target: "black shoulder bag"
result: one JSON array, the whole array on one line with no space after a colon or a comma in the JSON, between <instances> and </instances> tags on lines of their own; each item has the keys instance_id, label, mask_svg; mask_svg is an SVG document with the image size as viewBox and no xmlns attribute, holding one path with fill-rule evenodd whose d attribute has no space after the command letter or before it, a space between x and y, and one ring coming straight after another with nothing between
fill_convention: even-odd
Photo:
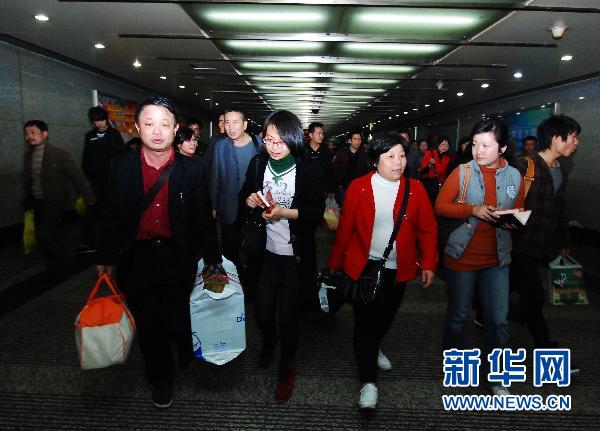
<instances>
[{"instance_id":1,"label":"black shoulder bag","mask_svg":"<svg viewBox=\"0 0 600 431\"><path fill-rule=\"evenodd\" d=\"M403 199L398 217L395 222L393 231L386 248L381 259L375 260L368 260L367 264L358 280L353 280L346 274L342 272L336 287L336 294L341 295L344 301L352 305L363 306L382 299L383 281L383 273L385 264L392 249L406 212L410 191L410 180L406 179L406 184Z\"/></svg>"},{"instance_id":2,"label":"black shoulder bag","mask_svg":"<svg viewBox=\"0 0 600 431\"><path fill-rule=\"evenodd\" d=\"M263 208L257 206L249 211L243 221L240 231L240 258L243 265L247 263L249 257L262 253L266 248L266 222L262 217ZM257 158L254 168L255 180L254 188L257 192L260 188L258 184L259 170L259 158Z\"/></svg>"}]
</instances>

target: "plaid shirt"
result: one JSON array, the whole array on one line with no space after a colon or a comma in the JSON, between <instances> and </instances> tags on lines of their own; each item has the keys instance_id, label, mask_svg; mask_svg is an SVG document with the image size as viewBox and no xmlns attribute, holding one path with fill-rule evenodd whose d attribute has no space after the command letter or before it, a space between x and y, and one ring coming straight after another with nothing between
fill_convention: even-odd
<instances>
[{"instance_id":1,"label":"plaid shirt","mask_svg":"<svg viewBox=\"0 0 600 431\"><path fill-rule=\"evenodd\" d=\"M567 247L569 242L568 231L568 225L565 213L565 200L567 181L567 172L561 165L562 182L556 196L554 196L553 180L548 165L540 155L536 153L532 157L534 164L534 178L525 201L525 209L533 211L524 230L516 232L513 236L513 252L519 253L539 258L551 256L559 249ZM522 173L526 172L527 162L523 157L520 161L522 165Z\"/></svg>"}]
</instances>

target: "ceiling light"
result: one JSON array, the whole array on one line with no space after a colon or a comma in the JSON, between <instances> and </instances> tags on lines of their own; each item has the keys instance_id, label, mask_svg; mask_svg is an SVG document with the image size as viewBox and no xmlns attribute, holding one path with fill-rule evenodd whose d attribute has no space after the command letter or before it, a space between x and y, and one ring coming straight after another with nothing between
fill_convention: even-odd
<instances>
[{"instance_id":1,"label":"ceiling light","mask_svg":"<svg viewBox=\"0 0 600 431\"><path fill-rule=\"evenodd\" d=\"M159 77L161 80L165 80L168 78L166 76L162 75Z\"/></svg>"},{"instance_id":2,"label":"ceiling light","mask_svg":"<svg viewBox=\"0 0 600 431\"><path fill-rule=\"evenodd\" d=\"M336 83L347 84L375 85L391 85L397 83L397 80L385 79L370 79L347 78L332 78L331 81Z\"/></svg>"},{"instance_id":3,"label":"ceiling light","mask_svg":"<svg viewBox=\"0 0 600 431\"><path fill-rule=\"evenodd\" d=\"M313 63L289 63L267 62L240 62L240 67L244 69L256 70L273 71L313 71L318 70L319 66Z\"/></svg>"},{"instance_id":4,"label":"ceiling light","mask_svg":"<svg viewBox=\"0 0 600 431\"><path fill-rule=\"evenodd\" d=\"M427 108L431 105L428 104L425 104L424 107Z\"/></svg>"},{"instance_id":5,"label":"ceiling light","mask_svg":"<svg viewBox=\"0 0 600 431\"><path fill-rule=\"evenodd\" d=\"M540 108L544 108L547 106L544 104L540 106L542 107Z\"/></svg>"},{"instance_id":6,"label":"ceiling light","mask_svg":"<svg viewBox=\"0 0 600 431\"><path fill-rule=\"evenodd\" d=\"M413 111L418 111L418 109L416 108L412 108Z\"/></svg>"},{"instance_id":7,"label":"ceiling light","mask_svg":"<svg viewBox=\"0 0 600 431\"><path fill-rule=\"evenodd\" d=\"M133 64L134 67L138 68L142 66L142 65L137 58L136 58Z\"/></svg>"},{"instance_id":8,"label":"ceiling light","mask_svg":"<svg viewBox=\"0 0 600 431\"><path fill-rule=\"evenodd\" d=\"M104 49L105 47L106 46L101 43L96 43L94 46L95 48L100 49Z\"/></svg>"},{"instance_id":9,"label":"ceiling light","mask_svg":"<svg viewBox=\"0 0 600 431\"><path fill-rule=\"evenodd\" d=\"M485 88L484 89L489 87L491 85L487 83L483 83L482 85L481 83L481 88Z\"/></svg>"},{"instance_id":10,"label":"ceiling light","mask_svg":"<svg viewBox=\"0 0 600 431\"><path fill-rule=\"evenodd\" d=\"M300 83L315 82L317 78L303 77L291 77L269 76L251 76L251 80L259 82L287 82Z\"/></svg>"},{"instance_id":11,"label":"ceiling light","mask_svg":"<svg viewBox=\"0 0 600 431\"><path fill-rule=\"evenodd\" d=\"M458 92L455 94L459 97L461 97L465 94L462 92Z\"/></svg>"},{"instance_id":12,"label":"ceiling light","mask_svg":"<svg viewBox=\"0 0 600 431\"><path fill-rule=\"evenodd\" d=\"M446 100L444 99L439 99L438 102L440 103L442 103Z\"/></svg>"},{"instance_id":13,"label":"ceiling light","mask_svg":"<svg viewBox=\"0 0 600 431\"><path fill-rule=\"evenodd\" d=\"M514 78L515 78L519 79L523 77L523 74L521 72L517 72L513 74Z\"/></svg>"},{"instance_id":14,"label":"ceiling light","mask_svg":"<svg viewBox=\"0 0 600 431\"><path fill-rule=\"evenodd\" d=\"M235 12L228 10L215 10L209 11L204 14L205 18L212 21L226 23L231 23L237 20L240 25L248 22L273 23L289 22L290 23L297 23L301 21L309 23L313 23L316 21L324 21L326 17L325 14L316 11L312 12L308 11L294 11L286 12L259 10L254 9L254 11L243 11Z\"/></svg>"},{"instance_id":15,"label":"ceiling light","mask_svg":"<svg viewBox=\"0 0 600 431\"><path fill-rule=\"evenodd\" d=\"M564 61L570 61L574 58L573 57L572 55L565 55L561 57L561 60Z\"/></svg>"},{"instance_id":16,"label":"ceiling light","mask_svg":"<svg viewBox=\"0 0 600 431\"><path fill-rule=\"evenodd\" d=\"M291 85L287 86L277 86L263 85L259 85L256 87L262 90L280 90L285 91L306 90L314 90L314 87L310 86L296 85Z\"/></svg>"},{"instance_id":17,"label":"ceiling light","mask_svg":"<svg viewBox=\"0 0 600 431\"><path fill-rule=\"evenodd\" d=\"M476 17L472 16L447 15L439 14L421 15L417 14L385 12L387 13L371 12L359 14L358 20L369 23L384 24L393 24L404 25L409 24L428 25L465 26L476 24L478 20Z\"/></svg>"},{"instance_id":18,"label":"ceiling light","mask_svg":"<svg viewBox=\"0 0 600 431\"><path fill-rule=\"evenodd\" d=\"M516 115L520 115L522 113L520 112L516 112Z\"/></svg>"},{"instance_id":19,"label":"ceiling light","mask_svg":"<svg viewBox=\"0 0 600 431\"><path fill-rule=\"evenodd\" d=\"M381 93L386 91L385 89L381 88L364 88L344 87L338 87L333 90L340 92L344 92L363 93Z\"/></svg>"},{"instance_id":20,"label":"ceiling light","mask_svg":"<svg viewBox=\"0 0 600 431\"><path fill-rule=\"evenodd\" d=\"M49 17L43 14L37 14L39 15L35 15L35 19L42 22L46 22L49 21Z\"/></svg>"},{"instance_id":21,"label":"ceiling light","mask_svg":"<svg viewBox=\"0 0 600 431\"><path fill-rule=\"evenodd\" d=\"M293 51L300 52L313 51L311 52L322 50L324 46L324 42L298 41L282 41L260 40L227 40L223 42L226 46L235 50L260 51L264 52L287 51Z\"/></svg>"},{"instance_id":22,"label":"ceiling light","mask_svg":"<svg viewBox=\"0 0 600 431\"><path fill-rule=\"evenodd\" d=\"M405 111L403 112L405 116L406 115L408 114L408 111Z\"/></svg>"},{"instance_id":23,"label":"ceiling light","mask_svg":"<svg viewBox=\"0 0 600 431\"><path fill-rule=\"evenodd\" d=\"M339 72L362 73L406 73L414 71L415 68L411 66L393 65L381 65L359 64L334 64L334 70Z\"/></svg>"},{"instance_id":24,"label":"ceiling light","mask_svg":"<svg viewBox=\"0 0 600 431\"><path fill-rule=\"evenodd\" d=\"M210 98L206 98L203 100L207 101L210 101Z\"/></svg>"},{"instance_id":25,"label":"ceiling light","mask_svg":"<svg viewBox=\"0 0 600 431\"><path fill-rule=\"evenodd\" d=\"M406 54L416 54L437 53L445 49L445 45L421 44L386 43L342 43L342 49L356 53L383 53Z\"/></svg>"},{"instance_id":26,"label":"ceiling light","mask_svg":"<svg viewBox=\"0 0 600 431\"><path fill-rule=\"evenodd\" d=\"M185 87L185 85L180 85L178 86L180 89L184 89Z\"/></svg>"},{"instance_id":27,"label":"ceiling light","mask_svg":"<svg viewBox=\"0 0 600 431\"><path fill-rule=\"evenodd\" d=\"M399 117L399 114L394 115L397 117Z\"/></svg>"},{"instance_id":28,"label":"ceiling light","mask_svg":"<svg viewBox=\"0 0 600 431\"><path fill-rule=\"evenodd\" d=\"M193 70L217 70L217 68L213 67L193 67Z\"/></svg>"},{"instance_id":29,"label":"ceiling light","mask_svg":"<svg viewBox=\"0 0 600 431\"><path fill-rule=\"evenodd\" d=\"M388 119L392 119L392 116L389 116Z\"/></svg>"},{"instance_id":30,"label":"ceiling light","mask_svg":"<svg viewBox=\"0 0 600 431\"><path fill-rule=\"evenodd\" d=\"M220 104L217 102L216 101L215 106L218 106Z\"/></svg>"},{"instance_id":31,"label":"ceiling light","mask_svg":"<svg viewBox=\"0 0 600 431\"><path fill-rule=\"evenodd\" d=\"M198 96L198 93L196 92L195 91L194 95Z\"/></svg>"},{"instance_id":32,"label":"ceiling light","mask_svg":"<svg viewBox=\"0 0 600 431\"><path fill-rule=\"evenodd\" d=\"M583 96L581 96L577 99L582 100L586 98Z\"/></svg>"}]
</instances>

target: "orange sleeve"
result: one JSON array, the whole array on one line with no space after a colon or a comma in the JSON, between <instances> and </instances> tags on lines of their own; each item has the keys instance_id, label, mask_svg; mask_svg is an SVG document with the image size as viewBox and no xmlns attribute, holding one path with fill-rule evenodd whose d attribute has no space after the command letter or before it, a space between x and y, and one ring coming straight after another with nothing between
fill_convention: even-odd
<instances>
[{"instance_id":1,"label":"orange sleeve","mask_svg":"<svg viewBox=\"0 0 600 431\"><path fill-rule=\"evenodd\" d=\"M523 178L521 178L521 181L519 191L517 198L515 202L515 208L524 208L525 194L525 187Z\"/></svg>"},{"instance_id":2,"label":"orange sleeve","mask_svg":"<svg viewBox=\"0 0 600 431\"><path fill-rule=\"evenodd\" d=\"M462 219L472 216L473 205L460 204L454 203L460 192L460 169L454 169L448 178L443 184L435 202L435 214L451 218Z\"/></svg>"}]
</instances>

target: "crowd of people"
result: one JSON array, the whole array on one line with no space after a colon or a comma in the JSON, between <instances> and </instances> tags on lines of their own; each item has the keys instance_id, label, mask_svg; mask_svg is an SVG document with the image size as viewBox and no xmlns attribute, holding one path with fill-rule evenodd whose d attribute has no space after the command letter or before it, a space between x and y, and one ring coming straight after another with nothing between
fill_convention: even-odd
<instances>
[{"instance_id":1,"label":"crowd of people","mask_svg":"<svg viewBox=\"0 0 600 431\"><path fill-rule=\"evenodd\" d=\"M486 353L508 344L509 291L519 292L519 308L512 313L530 330L536 347L556 347L543 314L543 288L535 269L554 249L569 255L565 205L567 174L559 159L572 156L579 144L580 124L567 116L552 116L539 125L536 137L527 136L523 154L516 155L506 125L499 119L482 119L454 152L446 135L410 142L410 133L385 134L365 143L360 129L349 132L347 144L334 153L326 146L324 124L310 123L307 140L299 118L290 111L274 111L266 120L259 136L248 132L248 121L240 110L227 110L219 116L218 129L208 144L200 141L202 122L195 118L182 125L175 104L167 98L155 97L141 102L134 116L139 139L125 144L101 107L90 108L89 117L95 128L85 135L82 166L78 167L69 154L48 143L49 127L41 120L28 121L23 128L28 148L25 161L25 208L34 210L37 238L50 272L65 278L71 254L57 233L73 187L87 204L83 251L96 250L97 271L117 278L137 325L139 342L155 407L168 408L172 402L176 365L185 370L193 360L189 302L199 257L205 259L205 274L222 272L222 256L236 264L246 297L254 304L255 319L263 338L258 365L269 368L277 343L281 349L275 398L284 402L292 396L295 384L300 315L317 297L316 232L323 219L326 198L335 198L342 211L327 265L331 273L341 274L355 284L379 265L380 287L368 302L353 302L353 342L360 383L359 404L362 409L375 409L378 400L377 373L393 366L380 347L402 302L407 283L417 277L427 289L441 272L446 281L448 303L443 335L444 349L465 347L463 330L474 305L480 310ZM258 254L241 253L244 222L255 217L263 243ZM497 210L516 208L533 211L525 228L498 222ZM507 388L489 383L492 394L508 394ZM176 344L176 363L170 344Z\"/></svg>"}]
</instances>

